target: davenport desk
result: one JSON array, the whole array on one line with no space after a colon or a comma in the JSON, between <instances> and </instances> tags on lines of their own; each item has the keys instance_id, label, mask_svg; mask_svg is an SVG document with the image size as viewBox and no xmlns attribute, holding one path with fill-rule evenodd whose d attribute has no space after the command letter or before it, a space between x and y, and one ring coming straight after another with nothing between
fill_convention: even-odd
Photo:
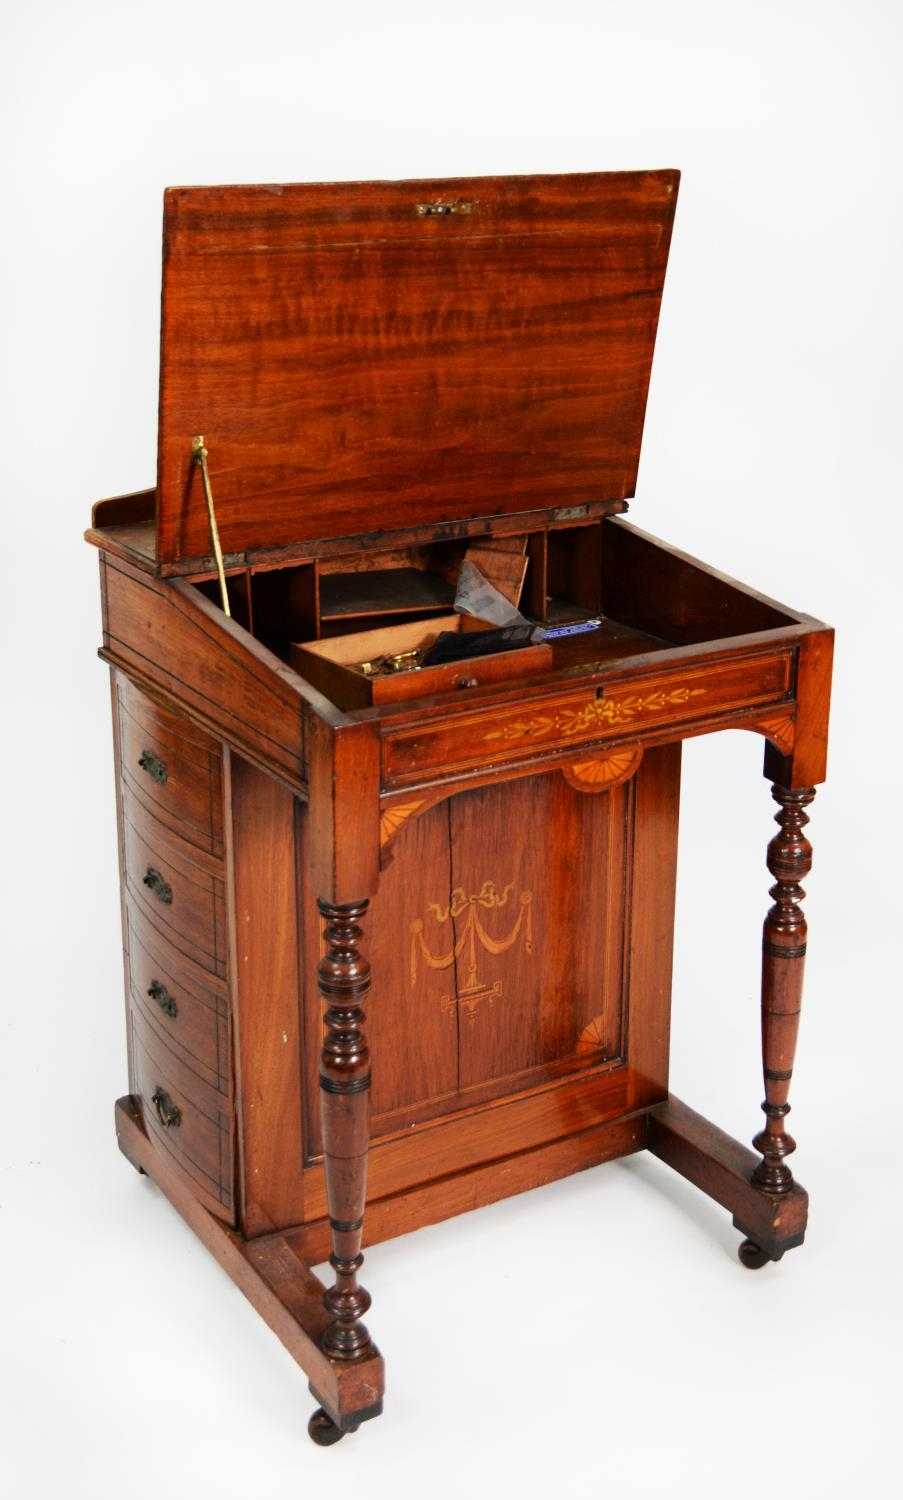
<instances>
[{"instance_id":1,"label":"davenport desk","mask_svg":"<svg viewBox=\"0 0 903 1500\"><path fill-rule=\"evenodd\" d=\"M795 1145L785 1128L806 948L801 881L810 867L806 811L825 772L832 632L637 530L622 517L634 485L679 174L661 171L555 177L169 190L165 205L158 479L155 490L97 504L88 538L100 548L104 658L112 668L131 1092L115 1106L120 1147L162 1189L303 1366L319 1405L309 1427L316 1442L333 1442L382 1410L383 1362L366 1326L361 1247L612 1158L647 1148L725 1207L743 1236L741 1261L754 1268L803 1242L808 1201L786 1162ZM761 966L765 1123L749 1151L668 1094L669 1014L681 741L728 727L760 734L777 809ZM466 560L552 634L527 647L418 667L410 653L473 625L452 607ZM335 1284L325 1289L310 1268L329 1256Z\"/></svg>"}]
</instances>

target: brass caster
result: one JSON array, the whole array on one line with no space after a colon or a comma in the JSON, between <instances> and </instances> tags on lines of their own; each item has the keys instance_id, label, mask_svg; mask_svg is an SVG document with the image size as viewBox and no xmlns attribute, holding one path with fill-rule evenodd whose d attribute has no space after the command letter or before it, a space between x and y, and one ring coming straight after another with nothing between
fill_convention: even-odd
<instances>
[{"instance_id":1,"label":"brass caster","mask_svg":"<svg viewBox=\"0 0 903 1500\"><path fill-rule=\"evenodd\" d=\"M308 1424L308 1433L312 1441L319 1446L330 1446L339 1442L347 1433L356 1431L358 1424L354 1424L344 1429L337 1426L321 1406L312 1415Z\"/></svg>"},{"instance_id":2,"label":"brass caster","mask_svg":"<svg viewBox=\"0 0 903 1500\"><path fill-rule=\"evenodd\" d=\"M750 1239L745 1239L738 1248L738 1255L741 1262L747 1269L759 1269L774 1258L762 1249L757 1243Z\"/></svg>"}]
</instances>

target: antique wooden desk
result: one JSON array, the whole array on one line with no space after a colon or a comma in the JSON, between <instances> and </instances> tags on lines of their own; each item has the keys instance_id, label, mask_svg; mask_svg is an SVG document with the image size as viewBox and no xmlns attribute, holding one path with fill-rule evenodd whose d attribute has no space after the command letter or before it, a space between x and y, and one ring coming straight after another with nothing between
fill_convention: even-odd
<instances>
[{"instance_id":1,"label":"antique wooden desk","mask_svg":"<svg viewBox=\"0 0 903 1500\"><path fill-rule=\"evenodd\" d=\"M327 1444L381 1411L384 1364L362 1319L371 1301L358 1280L363 1232L372 1242L645 1147L726 1207L744 1236L740 1259L755 1267L803 1241L807 1200L785 1161L794 1144L785 1127L806 949L800 882L810 865L806 810L824 776L832 633L638 531L620 517L633 490L679 174L665 171L548 178L174 190L166 193L159 449L157 490L98 504L89 537L101 550L103 657L112 667L131 1091L115 1108L121 1148L154 1179L302 1364L320 1405L309 1430ZM768 848L773 903L764 921L762 996L765 1124L750 1153L668 1094L669 1008L681 740L728 727L761 734L780 827ZM359 663L448 613L464 556L508 571L526 615L547 622L596 619L588 632L459 664L369 679ZM309 1269L330 1254L336 1283L327 1291Z\"/></svg>"}]
</instances>

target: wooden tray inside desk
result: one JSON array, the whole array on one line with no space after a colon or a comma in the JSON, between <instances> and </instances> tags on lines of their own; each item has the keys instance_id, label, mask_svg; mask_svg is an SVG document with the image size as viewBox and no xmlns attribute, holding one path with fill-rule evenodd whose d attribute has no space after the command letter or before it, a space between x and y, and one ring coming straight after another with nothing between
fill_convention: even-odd
<instances>
[{"instance_id":1,"label":"wooden tray inside desk","mask_svg":"<svg viewBox=\"0 0 903 1500\"><path fill-rule=\"evenodd\" d=\"M416 698L517 679L551 669L553 653L548 645L539 643L486 656L477 656L449 663L369 677L358 670L360 663L420 649L432 642L440 632L477 632L492 627L470 616L452 614L290 646L290 662L296 671L343 710Z\"/></svg>"}]
</instances>

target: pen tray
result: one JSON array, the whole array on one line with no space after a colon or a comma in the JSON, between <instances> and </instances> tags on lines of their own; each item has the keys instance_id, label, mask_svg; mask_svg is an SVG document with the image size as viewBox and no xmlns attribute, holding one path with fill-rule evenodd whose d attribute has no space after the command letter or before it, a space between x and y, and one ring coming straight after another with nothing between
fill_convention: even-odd
<instances>
[{"instance_id":1,"label":"pen tray","mask_svg":"<svg viewBox=\"0 0 903 1500\"><path fill-rule=\"evenodd\" d=\"M361 663L424 649L443 631L484 631L492 626L473 617L455 613L314 641L290 644L290 663L296 671L340 708L349 709L428 696L520 678L551 669L552 648L541 643L439 665L368 676L359 669Z\"/></svg>"}]
</instances>

